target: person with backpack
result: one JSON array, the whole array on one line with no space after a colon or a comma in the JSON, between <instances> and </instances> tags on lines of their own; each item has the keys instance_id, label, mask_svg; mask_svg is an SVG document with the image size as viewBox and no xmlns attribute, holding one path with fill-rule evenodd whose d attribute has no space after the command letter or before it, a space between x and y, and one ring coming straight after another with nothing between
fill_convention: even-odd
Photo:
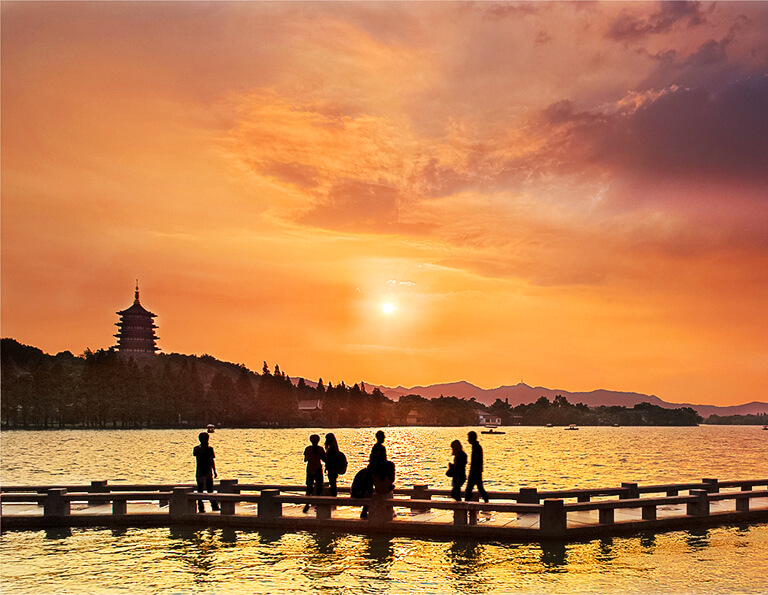
<instances>
[{"instance_id":1,"label":"person with backpack","mask_svg":"<svg viewBox=\"0 0 768 595\"><path fill-rule=\"evenodd\" d=\"M304 461L307 463L306 468L306 496L322 495L323 479L323 466L322 464L325 459L325 451L319 446L320 436L313 433L310 437L310 445L305 448L304 453ZM302 512L307 513L310 505L306 503Z\"/></svg>"},{"instance_id":2,"label":"person with backpack","mask_svg":"<svg viewBox=\"0 0 768 595\"><path fill-rule=\"evenodd\" d=\"M206 432L201 432L198 436L200 444L193 448L193 455L196 459L196 483L198 492L213 492L213 480L217 475L214 450L209 444L209 434ZM210 500L212 511L219 511L219 503L215 500ZM198 511L204 513L205 509L203 500L197 500Z\"/></svg>"},{"instance_id":3,"label":"person with backpack","mask_svg":"<svg viewBox=\"0 0 768 595\"><path fill-rule=\"evenodd\" d=\"M463 485L466 479L467 454L463 449L461 442L458 440L452 440L451 445L452 453L454 458L452 464L450 462L446 475L452 478L452 484L451 497L457 501L461 501L462 497L461 493Z\"/></svg>"},{"instance_id":4,"label":"person with backpack","mask_svg":"<svg viewBox=\"0 0 768 595\"><path fill-rule=\"evenodd\" d=\"M328 477L330 496L337 497L337 477L346 473L348 463L345 455L340 450L335 436L332 432L325 435L325 470Z\"/></svg>"}]
</instances>

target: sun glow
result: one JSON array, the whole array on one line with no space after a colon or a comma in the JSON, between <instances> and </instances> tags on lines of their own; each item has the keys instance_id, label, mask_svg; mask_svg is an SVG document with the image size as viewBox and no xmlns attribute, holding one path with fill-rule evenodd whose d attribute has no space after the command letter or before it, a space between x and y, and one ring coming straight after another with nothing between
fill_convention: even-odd
<instances>
[{"instance_id":1,"label":"sun glow","mask_svg":"<svg viewBox=\"0 0 768 595\"><path fill-rule=\"evenodd\" d=\"M387 302L382 305L382 309L383 313L389 315L393 313L397 310L397 306L393 303L391 302Z\"/></svg>"}]
</instances>

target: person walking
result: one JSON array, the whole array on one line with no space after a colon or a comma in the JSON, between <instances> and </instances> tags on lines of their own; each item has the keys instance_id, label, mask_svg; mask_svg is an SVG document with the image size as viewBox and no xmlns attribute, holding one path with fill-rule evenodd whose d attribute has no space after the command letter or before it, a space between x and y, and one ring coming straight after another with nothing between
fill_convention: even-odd
<instances>
[{"instance_id":1,"label":"person walking","mask_svg":"<svg viewBox=\"0 0 768 595\"><path fill-rule=\"evenodd\" d=\"M209 444L209 435L206 431L198 434L199 444L193 448L193 455L196 459L196 477L197 491L201 493L206 491L212 494L213 490L213 480L217 475L214 450ZM214 500L210 500L212 511L219 511L219 506L218 502ZM198 511L204 513L205 509L203 500L197 500Z\"/></svg>"},{"instance_id":2,"label":"person walking","mask_svg":"<svg viewBox=\"0 0 768 595\"><path fill-rule=\"evenodd\" d=\"M483 449L479 442L475 431L468 432L468 441L472 446L470 462L470 468L467 480L467 484L465 494L465 500L470 501L471 499L473 487L477 486L478 492L485 502L490 501L484 488L482 479L483 471Z\"/></svg>"},{"instance_id":3,"label":"person walking","mask_svg":"<svg viewBox=\"0 0 768 595\"><path fill-rule=\"evenodd\" d=\"M454 458L452 463L450 463L446 474L452 479L452 484L451 497L457 501L461 501L462 497L461 493L461 489L466 479L466 475L467 455L462 446L460 440L453 440L451 444L452 453Z\"/></svg>"},{"instance_id":4,"label":"person walking","mask_svg":"<svg viewBox=\"0 0 768 595\"><path fill-rule=\"evenodd\" d=\"M320 437L316 434L310 435L310 445L305 448L304 453L304 460L306 463L306 496L322 495L323 479L323 466L322 464L325 459L325 451L319 445ZM307 513L309 509L308 502L303 508L303 512Z\"/></svg>"}]
</instances>

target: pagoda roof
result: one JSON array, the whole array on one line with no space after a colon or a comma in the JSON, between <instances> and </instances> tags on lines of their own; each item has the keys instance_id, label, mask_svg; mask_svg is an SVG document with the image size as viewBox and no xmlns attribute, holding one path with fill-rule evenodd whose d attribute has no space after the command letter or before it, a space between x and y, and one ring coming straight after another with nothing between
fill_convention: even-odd
<instances>
[{"instance_id":1,"label":"pagoda roof","mask_svg":"<svg viewBox=\"0 0 768 595\"><path fill-rule=\"evenodd\" d=\"M136 314L153 317L156 317L157 315L149 311L142 306L137 300L128 308L122 311L118 311L117 314L122 316L127 315Z\"/></svg>"}]
</instances>

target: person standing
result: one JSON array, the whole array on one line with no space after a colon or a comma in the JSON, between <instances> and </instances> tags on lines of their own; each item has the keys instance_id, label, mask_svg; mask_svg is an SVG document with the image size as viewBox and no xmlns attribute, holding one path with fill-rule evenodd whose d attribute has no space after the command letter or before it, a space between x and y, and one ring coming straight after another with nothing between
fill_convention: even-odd
<instances>
[{"instance_id":1,"label":"person standing","mask_svg":"<svg viewBox=\"0 0 768 595\"><path fill-rule=\"evenodd\" d=\"M201 493L206 491L212 494L213 490L213 480L217 475L214 450L209 444L209 434L206 432L201 432L198 436L200 444L194 447L193 451L193 455L196 459L196 477L197 491ZM218 502L214 500L210 500L212 511L219 511L219 506ZM199 512L204 513L205 509L203 500L198 500L197 506Z\"/></svg>"},{"instance_id":2,"label":"person standing","mask_svg":"<svg viewBox=\"0 0 768 595\"><path fill-rule=\"evenodd\" d=\"M320 436L313 433L310 437L310 445L305 448L304 455L304 460L306 463L306 496L322 495L323 479L323 468L322 463L325 459L325 451L319 446ZM310 505L306 503L302 512L307 513Z\"/></svg>"},{"instance_id":3,"label":"person standing","mask_svg":"<svg viewBox=\"0 0 768 595\"><path fill-rule=\"evenodd\" d=\"M461 489L466 479L466 475L467 455L462 446L460 440L453 440L451 445L453 456L453 463L449 464L447 475L451 477L452 483L451 497L458 502L462 500Z\"/></svg>"},{"instance_id":4,"label":"person standing","mask_svg":"<svg viewBox=\"0 0 768 595\"><path fill-rule=\"evenodd\" d=\"M384 432L382 430L378 430L375 435L376 437L376 444L372 447L369 458L369 467L375 467L376 465L387 461L387 456L386 447L384 446L385 436Z\"/></svg>"},{"instance_id":5,"label":"person standing","mask_svg":"<svg viewBox=\"0 0 768 595\"><path fill-rule=\"evenodd\" d=\"M325 435L325 469L329 482L329 491L331 496L337 497L337 482L338 476L346 473L347 467L347 461L346 457L339 449L335 435L332 432Z\"/></svg>"},{"instance_id":6,"label":"person standing","mask_svg":"<svg viewBox=\"0 0 768 595\"><path fill-rule=\"evenodd\" d=\"M486 503L489 499L483 485L482 477L483 473L483 449L479 442L475 431L468 432L468 441L472 446L470 466L465 494L465 500L469 501L471 498L473 487L477 486L478 492Z\"/></svg>"}]
</instances>

